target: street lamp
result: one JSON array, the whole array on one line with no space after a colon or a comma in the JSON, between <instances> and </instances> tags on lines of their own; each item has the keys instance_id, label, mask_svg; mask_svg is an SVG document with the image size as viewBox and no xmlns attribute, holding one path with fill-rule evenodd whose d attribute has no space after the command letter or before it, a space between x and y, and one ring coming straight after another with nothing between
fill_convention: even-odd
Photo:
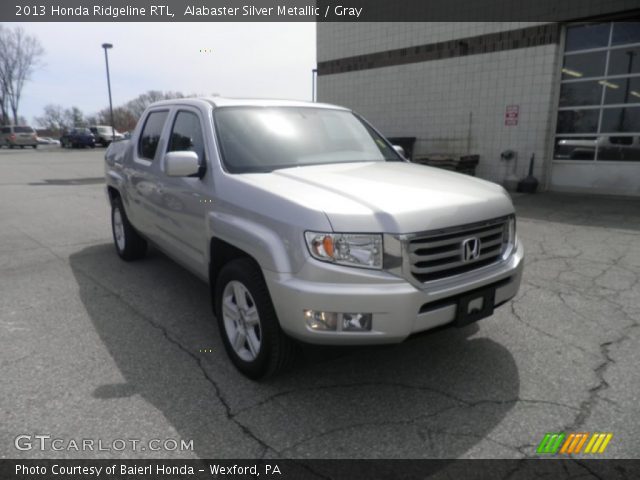
<instances>
[{"instance_id":1,"label":"street lamp","mask_svg":"<svg viewBox=\"0 0 640 480\"><path fill-rule=\"evenodd\" d=\"M106 68L108 89L109 99L110 115L110 119L112 130L112 142L115 141L115 133L113 112L110 79L109 67L108 56L107 50L113 48L113 45L109 43L103 43L102 48L104 49L105 57Z\"/></svg>"}]
</instances>

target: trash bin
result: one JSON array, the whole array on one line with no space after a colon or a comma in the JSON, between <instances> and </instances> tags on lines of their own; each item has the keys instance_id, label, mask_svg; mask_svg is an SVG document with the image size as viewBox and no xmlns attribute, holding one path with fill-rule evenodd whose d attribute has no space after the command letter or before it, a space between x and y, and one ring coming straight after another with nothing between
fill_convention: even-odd
<instances>
[{"instance_id":1,"label":"trash bin","mask_svg":"<svg viewBox=\"0 0 640 480\"><path fill-rule=\"evenodd\" d=\"M400 146L404 149L406 156L411 161L413 157L413 150L415 142L417 137L387 137L387 138L391 144Z\"/></svg>"}]
</instances>

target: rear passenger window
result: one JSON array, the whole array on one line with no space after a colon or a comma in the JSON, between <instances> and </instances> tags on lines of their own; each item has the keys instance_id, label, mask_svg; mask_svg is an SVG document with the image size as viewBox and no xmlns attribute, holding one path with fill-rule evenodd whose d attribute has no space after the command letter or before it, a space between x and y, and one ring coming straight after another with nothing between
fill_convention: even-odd
<instances>
[{"instance_id":1,"label":"rear passenger window","mask_svg":"<svg viewBox=\"0 0 640 480\"><path fill-rule=\"evenodd\" d=\"M11 133L10 132L10 128L8 127L3 127L2 129L2 133L5 134Z\"/></svg>"},{"instance_id":2,"label":"rear passenger window","mask_svg":"<svg viewBox=\"0 0 640 480\"><path fill-rule=\"evenodd\" d=\"M197 153L201 163L204 159L204 145L202 132L199 117L192 112L180 111L177 115L174 123L169 142L168 151L193 151Z\"/></svg>"},{"instance_id":3,"label":"rear passenger window","mask_svg":"<svg viewBox=\"0 0 640 480\"><path fill-rule=\"evenodd\" d=\"M138 150L139 156L148 160L153 160L154 158L163 128L168 115L168 111L157 111L149 114L147 118L139 141Z\"/></svg>"}]
</instances>

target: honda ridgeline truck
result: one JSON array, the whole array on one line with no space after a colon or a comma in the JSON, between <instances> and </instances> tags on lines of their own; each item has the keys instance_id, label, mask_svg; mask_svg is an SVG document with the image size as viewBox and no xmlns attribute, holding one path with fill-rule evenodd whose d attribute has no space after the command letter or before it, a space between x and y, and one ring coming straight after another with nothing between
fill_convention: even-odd
<instances>
[{"instance_id":1,"label":"honda ridgeline truck","mask_svg":"<svg viewBox=\"0 0 640 480\"><path fill-rule=\"evenodd\" d=\"M410 163L380 133L356 113L337 106L306 102L226 99L216 98L166 100L147 107L130 139L112 143L106 153L106 179L115 249L126 262L143 257L150 242L210 285L213 307L226 351L237 368L252 379L274 373L292 361L296 340L313 344L356 345L401 342L410 335L447 324L462 326L491 315L496 307L510 300L518 292L523 268L523 247L517 238L514 208L508 194L498 185L469 176Z\"/></svg>"}]
</instances>

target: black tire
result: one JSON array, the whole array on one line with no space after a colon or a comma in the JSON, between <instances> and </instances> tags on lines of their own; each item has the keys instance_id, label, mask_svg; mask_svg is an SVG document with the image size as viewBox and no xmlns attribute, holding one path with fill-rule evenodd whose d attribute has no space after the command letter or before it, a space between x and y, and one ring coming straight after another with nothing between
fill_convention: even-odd
<instances>
[{"instance_id":1,"label":"black tire","mask_svg":"<svg viewBox=\"0 0 640 480\"><path fill-rule=\"evenodd\" d=\"M23 149L24 149L24 145L20 145L20 148Z\"/></svg>"},{"instance_id":2,"label":"black tire","mask_svg":"<svg viewBox=\"0 0 640 480\"><path fill-rule=\"evenodd\" d=\"M274 375L290 366L296 355L296 343L282 331L266 285L259 267L251 258L240 258L229 262L221 270L215 283L216 287L214 294L215 314L224 346L231 361L241 373L254 380ZM260 331L260 348L256 357L252 360L243 359L234 349L230 340L222 313L223 295L228 284L233 281L238 282L251 294L249 300L253 300L258 313L258 323Z\"/></svg>"},{"instance_id":3,"label":"black tire","mask_svg":"<svg viewBox=\"0 0 640 480\"><path fill-rule=\"evenodd\" d=\"M128 220L120 197L116 197L112 202L112 207L111 218L113 239L116 250L121 259L128 261L133 261L144 257L147 249L147 242L135 229ZM120 218L121 230L117 232L118 228L118 214Z\"/></svg>"},{"instance_id":4,"label":"black tire","mask_svg":"<svg viewBox=\"0 0 640 480\"><path fill-rule=\"evenodd\" d=\"M33 150L34 149L37 149L38 145L36 144L32 145Z\"/></svg>"}]
</instances>

